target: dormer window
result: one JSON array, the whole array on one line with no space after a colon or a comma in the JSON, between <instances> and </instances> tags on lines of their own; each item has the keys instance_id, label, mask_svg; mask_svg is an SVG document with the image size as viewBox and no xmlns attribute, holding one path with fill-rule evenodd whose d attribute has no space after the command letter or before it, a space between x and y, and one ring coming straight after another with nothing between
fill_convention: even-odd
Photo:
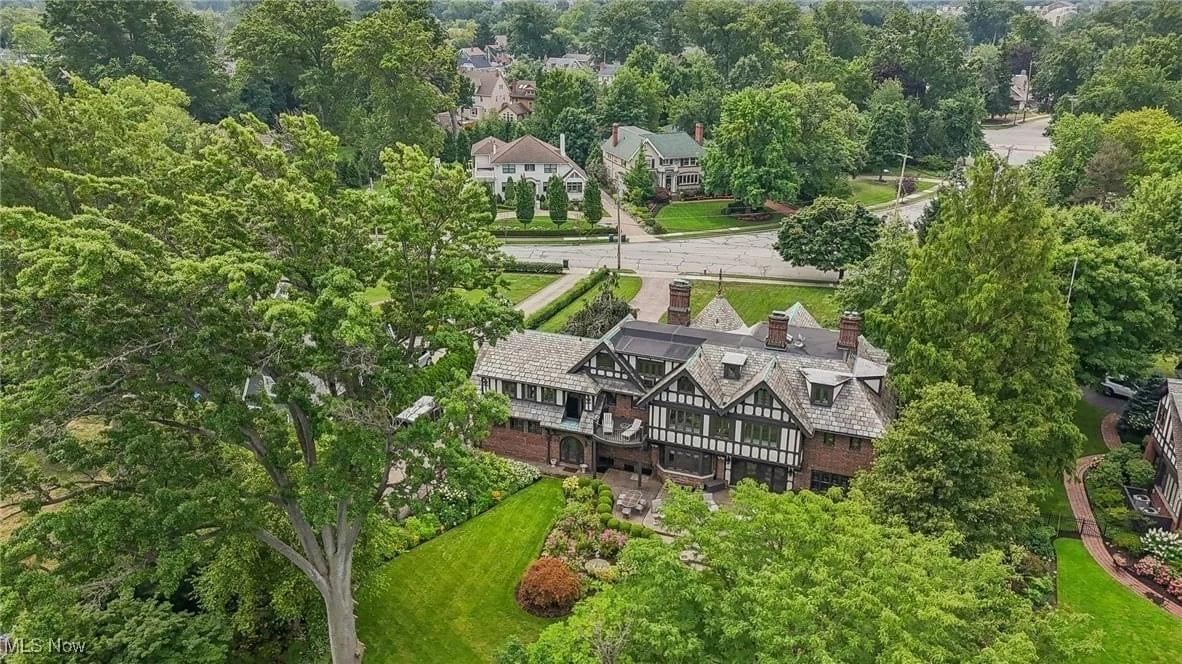
<instances>
[{"instance_id":1,"label":"dormer window","mask_svg":"<svg viewBox=\"0 0 1182 664\"><path fill-rule=\"evenodd\" d=\"M689 394L694 394L694 386L692 380L684 375L682 377L678 378L676 384L676 391L680 393Z\"/></svg>"},{"instance_id":2,"label":"dormer window","mask_svg":"<svg viewBox=\"0 0 1182 664\"><path fill-rule=\"evenodd\" d=\"M738 380L741 374L741 367L737 365L724 365L723 370L723 377L727 379Z\"/></svg>"},{"instance_id":3,"label":"dormer window","mask_svg":"<svg viewBox=\"0 0 1182 664\"><path fill-rule=\"evenodd\" d=\"M614 362L610 354L606 352L600 352L596 354L595 365L596 369L614 370L615 366Z\"/></svg>"},{"instance_id":4,"label":"dormer window","mask_svg":"<svg viewBox=\"0 0 1182 664\"><path fill-rule=\"evenodd\" d=\"M736 380L741 378L742 368L747 360L747 356L741 353L733 352L726 352L722 358L723 370L723 378L728 379Z\"/></svg>"},{"instance_id":5,"label":"dormer window","mask_svg":"<svg viewBox=\"0 0 1182 664\"><path fill-rule=\"evenodd\" d=\"M765 387L761 387L754 392L753 399L756 406L765 407L773 407L773 399L770 390Z\"/></svg>"},{"instance_id":6,"label":"dormer window","mask_svg":"<svg viewBox=\"0 0 1182 664\"><path fill-rule=\"evenodd\" d=\"M812 404L827 407L831 406L833 401L833 386L813 383L810 390L810 399Z\"/></svg>"}]
</instances>

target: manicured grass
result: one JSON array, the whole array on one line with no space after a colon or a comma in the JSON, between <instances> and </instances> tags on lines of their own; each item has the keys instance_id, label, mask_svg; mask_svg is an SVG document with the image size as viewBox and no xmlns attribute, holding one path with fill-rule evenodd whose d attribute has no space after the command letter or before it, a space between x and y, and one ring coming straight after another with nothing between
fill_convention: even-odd
<instances>
[{"instance_id":1,"label":"manicured grass","mask_svg":"<svg viewBox=\"0 0 1182 664\"><path fill-rule=\"evenodd\" d=\"M1045 523L1052 526L1058 526L1063 532L1078 532L1061 477L1056 477L1047 481L1045 485L1047 491L1037 499L1037 505ZM1100 423L1106 413L1103 409L1096 407L1080 397L1076 404L1073 417L1075 424L1085 436L1085 441L1082 449L1081 456L1107 453L1100 429Z\"/></svg>"},{"instance_id":2,"label":"manicured grass","mask_svg":"<svg viewBox=\"0 0 1182 664\"><path fill-rule=\"evenodd\" d=\"M713 230L764 222L743 222L723 214L722 211L729 201L725 200L674 202L663 207L657 212L656 219L668 232L680 232Z\"/></svg>"},{"instance_id":3,"label":"manicured grass","mask_svg":"<svg viewBox=\"0 0 1182 664\"><path fill-rule=\"evenodd\" d=\"M562 309L537 328L541 331L550 332L560 332L570 318L583 309L587 303L598 295L600 286L598 285ZM641 278L621 275L614 291L616 297L626 302L631 301L637 294L641 286Z\"/></svg>"},{"instance_id":4,"label":"manicured grass","mask_svg":"<svg viewBox=\"0 0 1182 664\"><path fill-rule=\"evenodd\" d=\"M512 303L517 304L562 276L558 274L541 274L507 273L500 278L503 284L501 291ZM372 304L378 304L389 298L389 291L383 286L376 286L365 290L362 295ZM487 296L486 291L466 291L465 298L470 302L475 303Z\"/></svg>"},{"instance_id":5,"label":"manicured grass","mask_svg":"<svg viewBox=\"0 0 1182 664\"><path fill-rule=\"evenodd\" d=\"M360 640L366 645L366 662L489 662L511 634L530 641L551 621L529 615L519 608L514 597L515 588L528 564L539 554L546 534L564 504L560 482L547 478L506 499L502 504L451 531L400 556L376 572L358 592L357 623Z\"/></svg>"},{"instance_id":6,"label":"manicured grass","mask_svg":"<svg viewBox=\"0 0 1182 664\"><path fill-rule=\"evenodd\" d=\"M866 206L876 205L894 201L898 185L897 176L895 179L887 178L881 183L876 180L855 179L851 181L851 199ZM935 185L929 182L920 181L916 183L917 191L923 191L931 188Z\"/></svg>"},{"instance_id":7,"label":"manicured grass","mask_svg":"<svg viewBox=\"0 0 1182 664\"><path fill-rule=\"evenodd\" d=\"M1059 605L1073 611L1090 615L1093 619L1080 629L1080 635L1099 633L1103 651L1091 657L1079 659L1075 662L1103 664L1144 664L1177 662L1182 648L1182 622L1147 600L1119 584L1095 563L1080 541L1072 539L1058 539L1056 543L1058 573L1057 584Z\"/></svg>"},{"instance_id":8,"label":"manicured grass","mask_svg":"<svg viewBox=\"0 0 1182 664\"><path fill-rule=\"evenodd\" d=\"M774 284L735 282L723 282L723 292L727 299L747 325L752 325L766 319L772 311L786 309L796 302L800 301L822 326L835 327L839 316L838 306L834 298L834 290L829 288ZM713 299L717 292L717 282L697 281L691 294L691 314L695 316Z\"/></svg>"}]
</instances>

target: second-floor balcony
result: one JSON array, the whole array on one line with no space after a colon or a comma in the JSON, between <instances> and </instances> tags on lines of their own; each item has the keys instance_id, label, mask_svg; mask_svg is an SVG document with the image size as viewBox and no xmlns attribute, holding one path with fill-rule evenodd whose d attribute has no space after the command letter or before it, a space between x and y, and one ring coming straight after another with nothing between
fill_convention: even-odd
<instances>
[{"instance_id":1,"label":"second-floor balcony","mask_svg":"<svg viewBox=\"0 0 1182 664\"><path fill-rule=\"evenodd\" d=\"M593 434L595 438L603 442L619 446L638 447L644 443L644 424L638 419L631 419L617 418L608 410L600 413L596 421Z\"/></svg>"}]
</instances>

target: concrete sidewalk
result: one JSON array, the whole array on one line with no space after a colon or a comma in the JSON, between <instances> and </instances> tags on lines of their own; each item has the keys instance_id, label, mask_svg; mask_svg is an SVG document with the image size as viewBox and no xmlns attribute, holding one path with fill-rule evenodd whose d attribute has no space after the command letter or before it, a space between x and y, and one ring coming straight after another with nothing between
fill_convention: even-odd
<instances>
[{"instance_id":1,"label":"concrete sidewalk","mask_svg":"<svg viewBox=\"0 0 1182 664\"><path fill-rule=\"evenodd\" d=\"M589 270L572 270L527 298L517 306L527 316L531 315L556 298L589 273Z\"/></svg>"}]
</instances>

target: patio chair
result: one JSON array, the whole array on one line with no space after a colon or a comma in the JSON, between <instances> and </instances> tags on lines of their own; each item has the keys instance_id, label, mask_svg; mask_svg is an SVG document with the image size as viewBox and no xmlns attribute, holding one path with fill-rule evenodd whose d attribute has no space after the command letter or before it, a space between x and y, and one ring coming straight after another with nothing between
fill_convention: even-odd
<instances>
[{"instance_id":1,"label":"patio chair","mask_svg":"<svg viewBox=\"0 0 1182 664\"><path fill-rule=\"evenodd\" d=\"M602 415L602 432L605 434L610 435L614 433L614 422L612 412L604 412Z\"/></svg>"},{"instance_id":2,"label":"patio chair","mask_svg":"<svg viewBox=\"0 0 1182 664\"><path fill-rule=\"evenodd\" d=\"M632 514L632 510L628 507L625 507L621 509L623 516L626 518L630 518Z\"/></svg>"},{"instance_id":3,"label":"patio chair","mask_svg":"<svg viewBox=\"0 0 1182 664\"><path fill-rule=\"evenodd\" d=\"M642 424L641 419L633 419L632 423L621 433L626 440L629 440L635 436L640 431Z\"/></svg>"}]
</instances>

